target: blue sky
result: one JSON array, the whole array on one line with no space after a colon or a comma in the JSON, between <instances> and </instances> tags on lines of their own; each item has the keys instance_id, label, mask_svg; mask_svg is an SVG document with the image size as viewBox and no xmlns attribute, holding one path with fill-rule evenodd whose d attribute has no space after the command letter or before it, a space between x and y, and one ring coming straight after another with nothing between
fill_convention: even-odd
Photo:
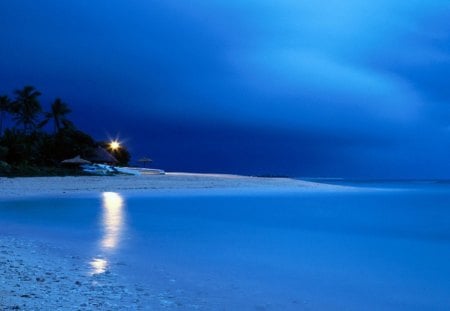
<instances>
[{"instance_id":1,"label":"blue sky","mask_svg":"<svg viewBox=\"0 0 450 311\"><path fill-rule=\"evenodd\" d=\"M136 157L147 155L155 159L155 165L170 170L233 172L253 174L271 173L304 176L382 177L450 177L450 108L450 3L446 1L333 1L201 0L185 1L104 0L100 1L17 0L0 2L0 35L2 42L0 53L0 93L7 93L26 84L33 84L42 91L44 105L58 95L72 106L74 122L98 138L120 135Z\"/></svg>"}]
</instances>

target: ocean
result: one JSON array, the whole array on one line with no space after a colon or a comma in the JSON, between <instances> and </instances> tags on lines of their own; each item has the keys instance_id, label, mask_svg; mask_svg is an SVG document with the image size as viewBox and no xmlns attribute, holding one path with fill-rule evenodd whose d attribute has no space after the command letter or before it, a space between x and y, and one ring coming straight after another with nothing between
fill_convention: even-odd
<instances>
[{"instance_id":1,"label":"ocean","mask_svg":"<svg viewBox=\"0 0 450 311\"><path fill-rule=\"evenodd\" d=\"M66 198L47 198L0 201L0 234L11 235L25 239L37 239L51 245L64 245L64 251L84 259L82 267L86 274L118 273L128 282L148 288L154 293L166 293L162 308L166 310L433 310L450 310L450 183L431 181L426 182L334 181L324 182L352 187L350 191L339 189L324 191L305 190L298 193L270 194L241 193L234 195L207 194L159 195L140 196L109 192L97 196Z\"/></svg>"}]
</instances>

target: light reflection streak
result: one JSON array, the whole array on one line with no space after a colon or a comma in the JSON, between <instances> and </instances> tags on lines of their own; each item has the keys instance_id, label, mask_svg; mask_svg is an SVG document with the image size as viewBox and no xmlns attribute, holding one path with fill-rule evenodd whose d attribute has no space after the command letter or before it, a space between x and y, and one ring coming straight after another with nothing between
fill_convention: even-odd
<instances>
[{"instance_id":1,"label":"light reflection streak","mask_svg":"<svg viewBox=\"0 0 450 311\"><path fill-rule=\"evenodd\" d=\"M117 247L118 243L121 233L123 225L123 199L118 193L110 192L103 192L103 217L102 221L104 229L104 234L101 243L102 247L106 249L114 249Z\"/></svg>"},{"instance_id":2,"label":"light reflection streak","mask_svg":"<svg viewBox=\"0 0 450 311\"><path fill-rule=\"evenodd\" d=\"M104 259L100 258L95 258L90 262L91 268L91 273L92 275L97 274L105 273L107 269L108 263L108 261Z\"/></svg>"},{"instance_id":3,"label":"light reflection streak","mask_svg":"<svg viewBox=\"0 0 450 311\"><path fill-rule=\"evenodd\" d=\"M124 201L120 194L113 192L104 192L102 195L102 223L103 234L99 243L99 249L106 255L118 248L124 225ZM90 264L91 266L91 274L100 274L107 271L108 261L106 257L102 256L97 256L91 260Z\"/></svg>"}]
</instances>

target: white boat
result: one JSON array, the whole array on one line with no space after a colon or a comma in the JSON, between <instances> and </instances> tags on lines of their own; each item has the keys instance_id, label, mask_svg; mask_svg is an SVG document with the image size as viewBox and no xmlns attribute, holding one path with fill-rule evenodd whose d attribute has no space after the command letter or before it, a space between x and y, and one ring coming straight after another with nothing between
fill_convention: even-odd
<instances>
[{"instance_id":1,"label":"white boat","mask_svg":"<svg viewBox=\"0 0 450 311\"><path fill-rule=\"evenodd\" d=\"M144 175L164 175L166 171L158 169L142 168L136 168L134 169L138 169L141 174Z\"/></svg>"},{"instance_id":2,"label":"white boat","mask_svg":"<svg viewBox=\"0 0 450 311\"><path fill-rule=\"evenodd\" d=\"M164 175L165 171L157 169L142 168L130 167L117 167L104 164L84 164L80 166L84 172L95 175L105 175L122 174L138 176L141 175Z\"/></svg>"},{"instance_id":3,"label":"white boat","mask_svg":"<svg viewBox=\"0 0 450 311\"><path fill-rule=\"evenodd\" d=\"M114 167L117 171L124 174L137 175L165 175L165 170L136 167Z\"/></svg>"},{"instance_id":4,"label":"white boat","mask_svg":"<svg viewBox=\"0 0 450 311\"><path fill-rule=\"evenodd\" d=\"M122 174L133 175L137 176L141 175L140 171L134 168L124 167L114 167L115 171Z\"/></svg>"},{"instance_id":5,"label":"white boat","mask_svg":"<svg viewBox=\"0 0 450 311\"><path fill-rule=\"evenodd\" d=\"M97 164L84 164L80 166L82 168L83 172L95 175L99 175L103 176L107 175L111 175L115 172L114 171L111 167L107 165Z\"/></svg>"}]
</instances>

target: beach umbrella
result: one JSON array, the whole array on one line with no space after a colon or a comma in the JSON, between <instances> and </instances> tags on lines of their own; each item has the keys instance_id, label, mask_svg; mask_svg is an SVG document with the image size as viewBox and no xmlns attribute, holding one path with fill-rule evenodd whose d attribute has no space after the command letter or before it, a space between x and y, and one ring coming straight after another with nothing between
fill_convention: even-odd
<instances>
[{"instance_id":1,"label":"beach umbrella","mask_svg":"<svg viewBox=\"0 0 450 311\"><path fill-rule=\"evenodd\" d=\"M76 157L64 160L60 163L67 164L90 164L91 162L82 158L78 155Z\"/></svg>"},{"instance_id":2,"label":"beach umbrella","mask_svg":"<svg viewBox=\"0 0 450 311\"><path fill-rule=\"evenodd\" d=\"M145 166L149 163L154 161L153 160L147 157L143 157L139 159L138 162L144 163L144 167Z\"/></svg>"},{"instance_id":3,"label":"beach umbrella","mask_svg":"<svg viewBox=\"0 0 450 311\"><path fill-rule=\"evenodd\" d=\"M103 163L117 163L118 161L116 158L103 148L101 147L97 147L92 153L90 157L86 157L92 162Z\"/></svg>"}]
</instances>

